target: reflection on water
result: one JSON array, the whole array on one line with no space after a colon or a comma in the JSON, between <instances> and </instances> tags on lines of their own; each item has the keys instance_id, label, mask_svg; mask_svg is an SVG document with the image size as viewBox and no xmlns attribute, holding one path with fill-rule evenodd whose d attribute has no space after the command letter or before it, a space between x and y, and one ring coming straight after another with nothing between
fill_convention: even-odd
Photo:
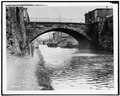
<instances>
[{"instance_id":1,"label":"reflection on water","mask_svg":"<svg viewBox=\"0 0 120 96\"><path fill-rule=\"evenodd\" d=\"M39 47L43 56L45 63L45 65L48 70L50 74L50 78L52 79L52 85L55 90L76 90L85 90L94 89L99 90L108 89L112 89L114 84L113 75L113 55L111 54L105 53L107 54L102 54L105 52L100 52L100 54L97 50L97 52L89 50L84 50L72 49L56 48L50 48L44 45L40 45Z\"/></svg>"}]
</instances>

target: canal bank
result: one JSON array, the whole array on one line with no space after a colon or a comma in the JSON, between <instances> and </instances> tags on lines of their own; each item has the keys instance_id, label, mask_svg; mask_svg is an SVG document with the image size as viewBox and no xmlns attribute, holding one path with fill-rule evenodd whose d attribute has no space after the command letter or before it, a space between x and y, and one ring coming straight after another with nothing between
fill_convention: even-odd
<instances>
[{"instance_id":1,"label":"canal bank","mask_svg":"<svg viewBox=\"0 0 120 96\"><path fill-rule=\"evenodd\" d=\"M45 63L42 55L41 54L40 49L39 51L39 47L35 47L34 56L37 64L35 74L37 79L38 85L42 87L41 90L53 90L53 87L51 85L52 82L50 78L49 77L49 72L48 74L46 67L45 69L44 63Z\"/></svg>"},{"instance_id":2,"label":"canal bank","mask_svg":"<svg viewBox=\"0 0 120 96\"><path fill-rule=\"evenodd\" d=\"M9 55L7 58L7 90L10 91L14 91L18 90L16 91L29 90L40 90L40 88L37 83L37 80L35 75L36 65L38 64L36 64L34 59L32 57L28 56L24 56L24 58L18 57L13 55Z\"/></svg>"},{"instance_id":3,"label":"canal bank","mask_svg":"<svg viewBox=\"0 0 120 96\"><path fill-rule=\"evenodd\" d=\"M48 75L49 75L46 70L44 66L44 61L39 49L35 48L34 52L34 56L32 57L27 55L22 57L17 55L18 56L8 53L7 54L7 82L6 80L7 84L7 90L9 91L13 91L18 90L16 91L29 90L51 90L53 89L51 85L51 81Z\"/></svg>"}]
</instances>

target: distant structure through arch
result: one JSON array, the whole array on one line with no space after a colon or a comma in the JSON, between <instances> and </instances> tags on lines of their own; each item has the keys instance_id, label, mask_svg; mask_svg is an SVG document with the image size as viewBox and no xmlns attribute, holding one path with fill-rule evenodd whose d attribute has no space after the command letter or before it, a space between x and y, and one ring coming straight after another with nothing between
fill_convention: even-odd
<instances>
[{"instance_id":1,"label":"distant structure through arch","mask_svg":"<svg viewBox=\"0 0 120 96\"><path fill-rule=\"evenodd\" d=\"M39 36L46 33L53 31L57 31L66 33L73 37L78 41L80 47L81 45L81 48L84 48L89 47L91 39L89 35L88 36L89 30L89 25L81 23L64 23L48 22L49 23L43 22L29 22L26 24L27 40L27 41L31 42L32 41Z\"/></svg>"}]
</instances>

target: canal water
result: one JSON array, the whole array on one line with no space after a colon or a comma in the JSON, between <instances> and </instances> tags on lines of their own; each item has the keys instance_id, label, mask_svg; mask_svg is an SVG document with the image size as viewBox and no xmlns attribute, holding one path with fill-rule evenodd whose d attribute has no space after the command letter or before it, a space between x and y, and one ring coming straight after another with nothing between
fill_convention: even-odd
<instances>
[{"instance_id":1,"label":"canal water","mask_svg":"<svg viewBox=\"0 0 120 96\"><path fill-rule=\"evenodd\" d=\"M70 48L72 49L64 48L59 48L61 47L54 48L48 47L45 45L40 45L39 48L43 57L45 62L45 66L47 69L49 73L50 77L52 81L52 85L55 91L56 90L93 90L109 90L114 88L114 84L113 68L113 55L109 53L92 50L84 49L79 50L76 48Z\"/></svg>"},{"instance_id":2,"label":"canal water","mask_svg":"<svg viewBox=\"0 0 120 96\"><path fill-rule=\"evenodd\" d=\"M39 48L41 53L38 54L43 54L43 58L41 58L41 60L44 59L45 66L49 74L54 90L93 90L107 90L111 89L111 91L114 87L113 84L114 86L113 66L113 55L107 53L90 50L79 50L75 48L67 49L69 48L59 48L61 47L54 48L48 47L45 45L40 45ZM28 56L22 57L18 57L10 55L7 56L7 90L11 91L20 90L39 90L41 89L39 85L38 84L36 74L35 74L38 63L40 59L38 55L37 56L38 52L39 51L35 51L34 56L35 57Z\"/></svg>"}]
</instances>

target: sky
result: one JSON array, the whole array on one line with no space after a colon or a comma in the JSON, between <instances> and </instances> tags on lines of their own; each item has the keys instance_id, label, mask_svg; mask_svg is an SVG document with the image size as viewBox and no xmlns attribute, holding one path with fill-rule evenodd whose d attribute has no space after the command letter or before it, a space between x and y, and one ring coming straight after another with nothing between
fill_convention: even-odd
<instances>
[{"instance_id":1,"label":"sky","mask_svg":"<svg viewBox=\"0 0 120 96\"><path fill-rule=\"evenodd\" d=\"M43 34L38 37L38 41L39 40L43 41L41 40L47 40L53 37L53 32L51 32Z\"/></svg>"},{"instance_id":2,"label":"sky","mask_svg":"<svg viewBox=\"0 0 120 96\"><path fill-rule=\"evenodd\" d=\"M28 13L31 20L41 20L38 18L42 18L42 20L45 18L57 18L63 20L62 18L64 18L64 20L71 20L80 22L84 22L85 16L84 18L85 13L89 13L88 12L93 10L97 8L106 8L106 6L86 6L88 7L84 6L32 6L30 7L31 6L27 7ZM110 8L109 5L108 8Z\"/></svg>"},{"instance_id":3,"label":"sky","mask_svg":"<svg viewBox=\"0 0 120 96\"><path fill-rule=\"evenodd\" d=\"M41 19L39 19L40 17L43 21L49 19L47 20L51 20L48 18L57 18L57 21L61 20L62 21L70 20L79 22L83 22L84 24L85 20L85 16L84 18L85 13L89 13L88 12L93 10L97 8L107 8L105 7L109 8L113 8L112 7L110 4L109 6L106 4L103 5L101 6L102 5L98 6L99 5L94 6L96 5L92 6L91 5L89 6L84 5L86 6L81 5L83 6L73 6L75 5L69 6L27 6L27 10L31 21L33 20L37 21L35 20L39 21ZM40 36L42 40L43 39L44 39L50 36L52 34L45 34ZM43 19L46 18L48 19ZM63 18L65 19L62 19Z\"/></svg>"}]
</instances>

